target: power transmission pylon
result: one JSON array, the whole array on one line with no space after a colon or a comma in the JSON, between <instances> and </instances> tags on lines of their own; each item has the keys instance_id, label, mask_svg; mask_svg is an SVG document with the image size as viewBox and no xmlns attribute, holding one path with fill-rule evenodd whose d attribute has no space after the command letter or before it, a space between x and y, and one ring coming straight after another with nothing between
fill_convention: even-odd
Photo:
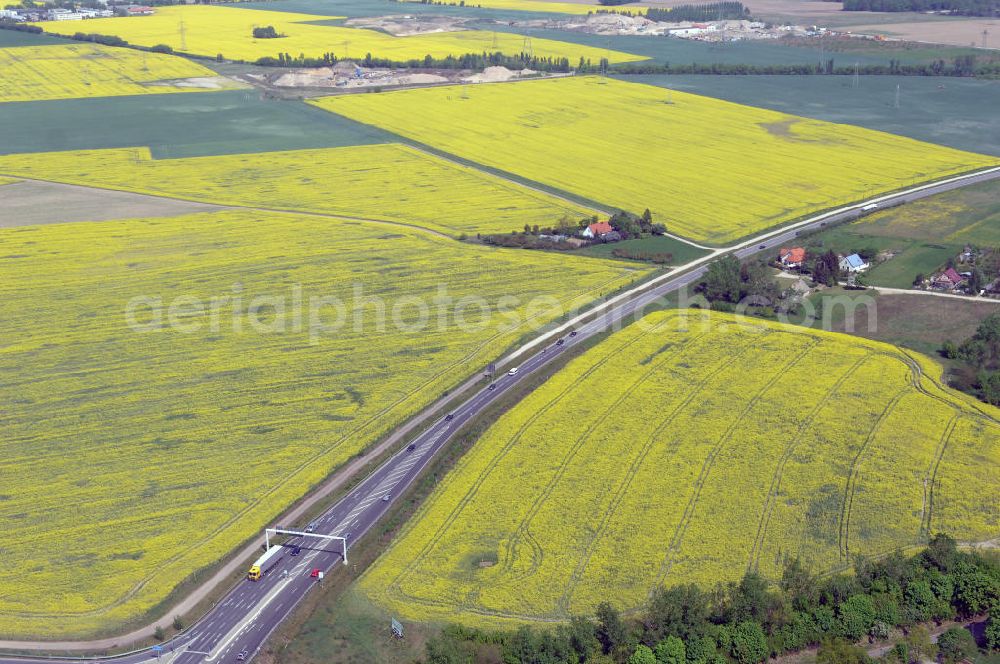
<instances>
[{"instance_id":1,"label":"power transmission pylon","mask_svg":"<svg viewBox=\"0 0 1000 664\"><path fill-rule=\"evenodd\" d=\"M493 30L492 37L491 48L495 52L498 50L499 46L497 32Z\"/></svg>"},{"instance_id":2,"label":"power transmission pylon","mask_svg":"<svg viewBox=\"0 0 1000 664\"><path fill-rule=\"evenodd\" d=\"M855 64L855 70L852 83L852 88L859 88L860 86L859 68L859 64L857 61Z\"/></svg>"},{"instance_id":3,"label":"power transmission pylon","mask_svg":"<svg viewBox=\"0 0 1000 664\"><path fill-rule=\"evenodd\" d=\"M900 86L901 85L897 84L895 93L894 108L900 108Z\"/></svg>"},{"instance_id":4,"label":"power transmission pylon","mask_svg":"<svg viewBox=\"0 0 1000 664\"><path fill-rule=\"evenodd\" d=\"M179 24L180 48L182 52L187 52L186 37L186 30L184 21L180 19Z\"/></svg>"},{"instance_id":5,"label":"power transmission pylon","mask_svg":"<svg viewBox=\"0 0 1000 664\"><path fill-rule=\"evenodd\" d=\"M533 49L530 36L525 35L523 39L522 48L522 52L524 52L529 59L533 57Z\"/></svg>"}]
</instances>

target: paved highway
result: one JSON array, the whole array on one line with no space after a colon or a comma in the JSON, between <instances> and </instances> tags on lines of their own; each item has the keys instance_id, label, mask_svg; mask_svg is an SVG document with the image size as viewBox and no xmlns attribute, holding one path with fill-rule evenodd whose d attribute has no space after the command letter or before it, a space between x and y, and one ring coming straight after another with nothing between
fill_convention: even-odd
<instances>
[{"instance_id":1,"label":"paved highway","mask_svg":"<svg viewBox=\"0 0 1000 664\"><path fill-rule=\"evenodd\" d=\"M395 454L314 522L316 533L345 536L349 544L373 528L398 495L402 494L454 433L501 395L570 348L642 311L661 297L699 281L706 269L703 263L679 275L662 277L639 294L619 300L590 321L572 323L572 332L545 341L534 354L522 361L515 375L504 374L490 387L484 385L448 415L439 418L406 448ZM271 634L314 586L322 582L310 575L315 568L327 573L343 563L340 541L293 537L286 544L302 546L298 556L289 545L276 566L260 582L242 581L188 631L165 643L160 653L145 650L108 659L125 664L155 661L173 664L209 664L251 660ZM859 204L746 242L732 250L740 258L793 242L800 234L862 215ZM965 179L878 198L879 205L910 201L973 183L1000 178L1000 169ZM27 662L52 662L54 658L0 657L0 664L23 664ZM98 662L100 658L72 657L71 661Z\"/></svg>"}]
</instances>

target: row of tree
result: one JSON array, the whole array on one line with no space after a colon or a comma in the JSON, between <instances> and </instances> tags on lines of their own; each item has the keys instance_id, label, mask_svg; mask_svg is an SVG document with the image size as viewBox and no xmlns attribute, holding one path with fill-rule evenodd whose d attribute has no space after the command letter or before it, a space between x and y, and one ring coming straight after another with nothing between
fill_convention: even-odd
<instances>
[{"instance_id":1,"label":"row of tree","mask_svg":"<svg viewBox=\"0 0 1000 664\"><path fill-rule=\"evenodd\" d=\"M443 58L436 58L428 54L424 58L402 61L376 57L369 53L357 64L366 67L389 68L420 68L481 70L490 66L502 66L512 69L520 69L527 68L544 72L568 73L571 69L569 58L540 57L527 53L519 53L515 55L506 55L500 52L484 53L470 53L459 56L449 55ZM254 64L264 66L297 67L326 66L338 62L338 57L331 53L326 54L321 58L306 57L303 53L294 58L287 52L276 57L268 56L257 59Z\"/></svg>"},{"instance_id":2,"label":"row of tree","mask_svg":"<svg viewBox=\"0 0 1000 664\"><path fill-rule=\"evenodd\" d=\"M951 537L936 535L924 551L908 559L898 552L879 560L855 559L854 574L816 577L797 559L786 560L780 581L775 586L751 571L739 582L707 590L692 584L657 588L635 618L625 618L611 602L601 603L593 618L579 616L554 629L522 628L514 632L492 632L456 627L448 628L427 643L426 664L455 664L482 661L539 664L615 663L620 664L756 664L770 657L820 644L818 664L865 664L873 661L856 643L863 639L887 639L895 627L907 628L909 634L882 659L888 664L908 664L936 658L951 664L976 655L977 645L967 630L957 627L942 633L935 645L923 623L990 614L982 646L1000 650L1000 560L994 555L959 551Z\"/></svg>"},{"instance_id":3,"label":"row of tree","mask_svg":"<svg viewBox=\"0 0 1000 664\"><path fill-rule=\"evenodd\" d=\"M1000 16L1000 0L844 0L843 7L845 11L918 12L941 11L959 15L974 16Z\"/></svg>"},{"instance_id":4,"label":"row of tree","mask_svg":"<svg viewBox=\"0 0 1000 664\"><path fill-rule=\"evenodd\" d=\"M627 75L671 74L748 75L838 75L842 76L858 74L865 75L991 77L996 75L997 66L993 63L979 64L973 55L957 56L950 61L942 59L920 64L904 64L892 58L887 64L877 64L837 66L832 58L822 62L812 63L757 65L742 63L697 63L683 64L661 63L625 63L615 66L613 73Z\"/></svg>"},{"instance_id":5,"label":"row of tree","mask_svg":"<svg viewBox=\"0 0 1000 664\"><path fill-rule=\"evenodd\" d=\"M657 8L649 8L646 13L646 17L650 20L668 22L703 22L719 20L733 20L750 19L751 15L750 10L737 0L702 4L687 4L665 9Z\"/></svg>"}]
</instances>

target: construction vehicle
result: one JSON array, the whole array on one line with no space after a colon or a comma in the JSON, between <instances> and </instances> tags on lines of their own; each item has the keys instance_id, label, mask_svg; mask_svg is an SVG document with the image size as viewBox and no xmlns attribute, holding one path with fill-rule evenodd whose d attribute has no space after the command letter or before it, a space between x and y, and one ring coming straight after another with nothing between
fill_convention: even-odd
<instances>
[{"instance_id":1,"label":"construction vehicle","mask_svg":"<svg viewBox=\"0 0 1000 664\"><path fill-rule=\"evenodd\" d=\"M276 545L271 547L252 564L248 572L247 578L252 581L258 581L272 569L276 566L281 559L284 546Z\"/></svg>"}]
</instances>

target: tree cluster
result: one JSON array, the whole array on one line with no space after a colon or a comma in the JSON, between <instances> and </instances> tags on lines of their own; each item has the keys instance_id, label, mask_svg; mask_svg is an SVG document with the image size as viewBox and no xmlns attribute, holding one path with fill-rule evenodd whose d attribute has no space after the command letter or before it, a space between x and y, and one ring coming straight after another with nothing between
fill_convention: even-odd
<instances>
[{"instance_id":1,"label":"tree cluster","mask_svg":"<svg viewBox=\"0 0 1000 664\"><path fill-rule=\"evenodd\" d=\"M750 10L737 0L702 4L687 4L665 9L657 8L649 8L645 16L650 20L668 22L703 22L719 20L736 20L749 19L751 15Z\"/></svg>"},{"instance_id":2,"label":"tree cluster","mask_svg":"<svg viewBox=\"0 0 1000 664\"><path fill-rule=\"evenodd\" d=\"M975 333L958 345L951 341L945 341L942 347L942 354L951 359L957 359L976 370L979 395L984 401L993 405L1000 405L1000 313L992 313L981 321Z\"/></svg>"},{"instance_id":3,"label":"tree cluster","mask_svg":"<svg viewBox=\"0 0 1000 664\"><path fill-rule=\"evenodd\" d=\"M952 538L937 534L924 551L908 559L898 552L876 561L857 558L854 574L818 578L796 559L786 560L780 581L775 586L751 571L741 581L707 591L693 584L656 589L637 618L625 618L610 601L599 605L593 618L579 616L551 630L524 627L514 632L492 632L452 627L427 642L426 664L463 664L480 661L538 664L578 664L585 662L616 664L757 664L770 657L820 644L818 664L869 664L874 661L855 643L865 638L887 638L894 627L908 627L908 636L883 657L884 664L908 664L939 656L945 664L953 664L978 652L975 644L966 630L957 627L944 632L935 645L922 623L990 614L984 646L1000 650L1000 561L994 556L960 552Z\"/></svg>"},{"instance_id":4,"label":"tree cluster","mask_svg":"<svg viewBox=\"0 0 1000 664\"><path fill-rule=\"evenodd\" d=\"M766 265L759 261L752 261L742 264L734 255L728 255L709 263L704 280L699 284L698 289L712 304L714 309L731 310L733 305L743 302L752 306L771 306L778 298L780 294Z\"/></svg>"},{"instance_id":5,"label":"tree cluster","mask_svg":"<svg viewBox=\"0 0 1000 664\"><path fill-rule=\"evenodd\" d=\"M612 228L620 234L623 240L638 238L651 235L662 235L667 231L663 224L653 222L652 215L648 207L640 216L620 210L611 215L608 221ZM587 225L583 222L582 227Z\"/></svg>"},{"instance_id":6,"label":"tree cluster","mask_svg":"<svg viewBox=\"0 0 1000 664\"><path fill-rule=\"evenodd\" d=\"M911 12L941 11L959 15L972 16L1000 16L1000 0L844 0L843 7L845 11Z\"/></svg>"},{"instance_id":7,"label":"tree cluster","mask_svg":"<svg viewBox=\"0 0 1000 664\"><path fill-rule=\"evenodd\" d=\"M599 0L599 4L605 6L616 6L628 4L636 2L638 0Z\"/></svg>"},{"instance_id":8,"label":"tree cluster","mask_svg":"<svg viewBox=\"0 0 1000 664\"><path fill-rule=\"evenodd\" d=\"M274 27L269 25L269 26L254 27L252 31L253 38L258 39L270 39L284 37L285 35L278 33Z\"/></svg>"}]
</instances>

